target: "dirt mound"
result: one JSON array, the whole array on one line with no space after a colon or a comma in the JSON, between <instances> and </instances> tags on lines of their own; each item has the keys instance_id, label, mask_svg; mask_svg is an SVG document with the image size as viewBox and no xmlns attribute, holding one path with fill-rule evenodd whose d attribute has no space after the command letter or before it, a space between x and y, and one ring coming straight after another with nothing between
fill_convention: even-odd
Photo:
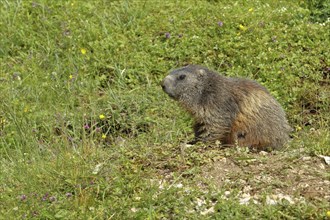
<instances>
[{"instance_id":1,"label":"dirt mound","mask_svg":"<svg viewBox=\"0 0 330 220\"><path fill-rule=\"evenodd\" d=\"M214 187L218 187L223 190L225 189L228 195L232 189L236 189L240 190L240 197L242 201L258 201L264 195L270 195L265 198L269 204L275 203L279 200L285 199L293 204L296 200L326 200L330 202L330 166L325 163L324 159L316 156L311 157L296 149L295 151L270 153L263 152L255 153L249 153L242 156L236 156L232 155L221 158L213 163L208 165L203 171L202 176L210 180Z\"/></svg>"}]
</instances>

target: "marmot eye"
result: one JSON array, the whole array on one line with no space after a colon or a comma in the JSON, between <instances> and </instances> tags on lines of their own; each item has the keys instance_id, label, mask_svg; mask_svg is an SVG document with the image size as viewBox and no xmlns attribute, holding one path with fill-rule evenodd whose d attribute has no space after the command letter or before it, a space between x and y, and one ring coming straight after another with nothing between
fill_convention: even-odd
<instances>
[{"instance_id":1,"label":"marmot eye","mask_svg":"<svg viewBox=\"0 0 330 220\"><path fill-rule=\"evenodd\" d=\"M181 80L185 79L186 75L182 74L184 75L181 75L177 78L180 80Z\"/></svg>"}]
</instances>

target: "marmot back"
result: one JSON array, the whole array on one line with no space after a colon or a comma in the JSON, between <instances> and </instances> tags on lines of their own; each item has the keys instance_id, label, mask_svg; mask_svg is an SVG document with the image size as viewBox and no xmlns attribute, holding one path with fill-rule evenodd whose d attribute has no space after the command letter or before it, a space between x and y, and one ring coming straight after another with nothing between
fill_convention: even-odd
<instances>
[{"instance_id":1,"label":"marmot back","mask_svg":"<svg viewBox=\"0 0 330 220\"><path fill-rule=\"evenodd\" d=\"M222 76L204 67L193 65L188 66L172 71L161 83L164 91L171 97L176 100L191 114L195 121L194 128L195 137L192 143L200 141L206 142L219 140L223 145L235 145L246 146L260 149L269 148L281 148L289 139L289 133L291 130L286 118L285 113L280 105L270 93L262 86L256 82L248 79L232 78Z\"/></svg>"}]
</instances>

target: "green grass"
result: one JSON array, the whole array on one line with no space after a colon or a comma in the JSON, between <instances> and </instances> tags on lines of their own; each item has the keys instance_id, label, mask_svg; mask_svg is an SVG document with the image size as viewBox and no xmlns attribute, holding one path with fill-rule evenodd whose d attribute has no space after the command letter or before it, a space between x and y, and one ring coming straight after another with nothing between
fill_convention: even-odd
<instances>
[{"instance_id":1,"label":"green grass","mask_svg":"<svg viewBox=\"0 0 330 220\"><path fill-rule=\"evenodd\" d=\"M265 1L101 1L0 1L0 145L1 162L0 183L0 219L202 219L326 219L326 211L330 210L327 183L330 179L329 166L317 160L315 155L330 155L330 24L329 19L330 5L325 1ZM190 117L172 100L163 93L158 83L170 70L190 63L204 65L225 75L253 78L267 87L283 106L294 131L294 139L285 150L263 157L240 148L226 149L201 145L186 147L182 144L192 137ZM275 192L280 183L275 181L267 185L259 182L250 186L258 192L258 203L239 204L245 183L237 181L242 177L246 183L253 183L254 175L245 173L258 162L265 163L273 158L284 158L272 166L287 164L288 172L306 164L310 165L309 175L297 177L297 183L320 178L319 185L327 197L297 191L289 196L305 198L292 204L283 200L275 205L268 205L266 197ZM236 181L217 184L204 176L205 170L224 158L230 159L242 170L230 177ZM309 156L323 166L317 174L316 163L302 162L301 158ZM280 172L270 175L282 178ZM230 195L224 196L226 191L231 191ZM286 181L281 189L286 189ZM213 207L209 213L204 212Z\"/></svg>"}]
</instances>

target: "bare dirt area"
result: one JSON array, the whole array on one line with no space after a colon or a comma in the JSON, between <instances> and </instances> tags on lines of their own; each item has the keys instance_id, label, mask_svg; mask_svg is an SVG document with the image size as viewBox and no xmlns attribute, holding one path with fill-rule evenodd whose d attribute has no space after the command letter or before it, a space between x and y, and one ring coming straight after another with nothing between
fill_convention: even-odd
<instances>
[{"instance_id":1,"label":"bare dirt area","mask_svg":"<svg viewBox=\"0 0 330 220\"><path fill-rule=\"evenodd\" d=\"M330 201L330 165L326 164L324 158L317 156L309 156L301 149L291 151L270 153L265 152L253 153L249 152L242 155L231 154L221 158L208 165L203 169L202 176L210 181L214 187L219 187L219 189L226 190L225 195L230 195L233 189L239 189L239 199L242 204L250 202L259 203L263 199L268 204L276 204L277 202L285 200L292 204L298 201L312 200L321 201Z\"/></svg>"}]
</instances>

